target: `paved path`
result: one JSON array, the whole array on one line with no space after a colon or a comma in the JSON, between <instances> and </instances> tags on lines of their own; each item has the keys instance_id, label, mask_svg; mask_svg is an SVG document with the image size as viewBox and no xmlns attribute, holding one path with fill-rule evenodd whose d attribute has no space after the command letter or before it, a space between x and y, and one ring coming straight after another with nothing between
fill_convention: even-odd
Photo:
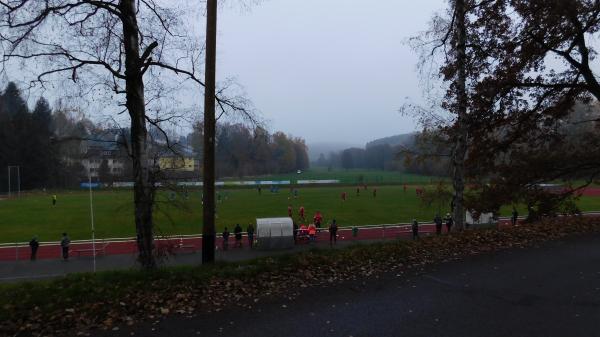
<instances>
[{"instance_id":1,"label":"paved path","mask_svg":"<svg viewBox=\"0 0 600 337\"><path fill-rule=\"evenodd\" d=\"M79 258L71 257L67 262L60 259L43 259L35 261L24 260L14 261L0 261L0 282L16 282L27 280L45 279L63 276L72 273L93 272L93 258L89 256L83 256ZM300 244L291 249L272 251L250 250L246 245L242 248L231 248L226 251L216 250L216 259L222 261L238 261L282 254L290 254L312 249L331 249L328 241L323 240L313 244ZM140 268L136 261L137 253L133 252L128 254L119 254L96 257L96 270L126 270ZM181 251L158 262L165 266L184 265L199 265L202 259L200 252ZM377 242L381 240L347 240L339 242L332 248L342 248L354 244Z\"/></svg>"},{"instance_id":2,"label":"paved path","mask_svg":"<svg viewBox=\"0 0 600 337\"><path fill-rule=\"evenodd\" d=\"M448 263L424 270L420 275L400 276L392 274L340 284L334 287L303 290L302 296L293 301L278 299L260 301L252 310L232 308L217 313L203 314L193 318L172 317L158 324L149 324L98 334L100 336L150 336L264 336L287 336L291 337L332 336L358 337L375 336L445 336L450 337L493 336L600 336L600 235L547 244L541 248L514 250L472 257L462 261Z\"/></svg>"},{"instance_id":3,"label":"paved path","mask_svg":"<svg viewBox=\"0 0 600 337\"><path fill-rule=\"evenodd\" d=\"M71 273L90 272L94 271L94 262L92 256L85 254L78 256L73 253L79 249L90 250L91 243L72 244L72 253L68 261L63 261L60 257L60 248L57 244L41 246L38 255L38 260L30 262L28 246L17 249L5 247L0 249L0 282L13 282L60 277ZM315 248L329 249L329 235L328 231L321 231L316 243L297 244L293 249L277 251L263 251L249 248L245 236L242 248L233 248L230 241L230 248L226 251L222 250L221 242L217 243L216 260L231 261L245 260L279 254L288 254ZM358 243L367 243L395 239L411 239L411 234L409 226L390 226L375 228L360 228L358 237L353 237L350 229L339 230L338 243L335 247L339 248ZM140 268L136 262L137 248L134 242L126 241L124 242L111 242L106 248L106 255L96 256L96 270L124 270ZM161 240L157 242L157 246L163 247L183 244L193 249L177 249L170 252L168 256L159 262L166 266L181 265L198 265L201 260L201 238ZM421 236L432 235L435 231L434 225L425 224L420 226ZM97 247L104 243L100 242Z\"/></svg>"}]
</instances>

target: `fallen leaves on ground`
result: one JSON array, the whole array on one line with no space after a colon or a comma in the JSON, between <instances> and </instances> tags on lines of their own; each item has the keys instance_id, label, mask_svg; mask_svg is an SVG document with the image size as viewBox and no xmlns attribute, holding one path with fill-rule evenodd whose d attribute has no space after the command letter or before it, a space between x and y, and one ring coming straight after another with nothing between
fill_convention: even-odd
<instances>
[{"instance_id":1,"label":"fallen leaves on ground","mask_svg":"<svg viewBox=\"0 0 600 337\"><path fill-rule=\"evenodd\" d=\"M170 314L190 315L197 312L218 312L227 306L236 305L249 308L262 298L275 295L291 299L297 297L300 289L371 277L388 272L393 272L399 275L405 270L420 268L425 265L459 259L466 256L491 252L510 248L527 247L573 235L600 233L600 218L584 217L550 219L539 223L508 228L488 230L470 230L455 234L426 238L416 242L398 241L354 246L346 249L312 251L280 258L268 258L248 263L220 265L208 270L201 267L182 269L169 269L155 273L136 272L75 276L48 282L28 283L7 286L0 289L0 335L63 335L67 330L72 334L76 331L86 333L93 329L109 329L142 321L154 322ZM125 275L123 279L118 279L118 275Z\"/></svg>"}]
</instances>

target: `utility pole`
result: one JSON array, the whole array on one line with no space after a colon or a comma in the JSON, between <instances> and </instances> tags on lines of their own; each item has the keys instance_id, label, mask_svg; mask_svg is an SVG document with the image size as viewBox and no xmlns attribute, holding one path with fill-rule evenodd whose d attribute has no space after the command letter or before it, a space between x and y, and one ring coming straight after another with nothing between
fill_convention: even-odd
<instances>
[{"instance_id":1,"label":"utility pole","mask_svg":"<svg viewBox=\"0 0 600 337\"><path fill-rule=\"evenodd\" d=\"M203 193L204 197L203 208L203 221L202 264L208 264L213 263L215 259L215 170L215 99L216 75L216 45L217 23L217 0L207 0L207 19L206 34L205 87L204 114L204 127L203 166L204 170L203 175Z\"/></svg>"},{"instance_id":2,"label":"utility pole","mask_svg":"<svg viewBox=\"0 0 600 337\"><path fill-rule=\"evenodd\" d=\"M454 197L453 198L453 216L455 223L456 229L460 231L464 228L465 211L464 210L464 164L466 156L468 136L467 119L467 107L466 76L466 25L465 21L466 15L466 0L455 0L456 27L454 28L455 34L455 49L457 72L456 79L457 119L455 129L455 142L452 156Z\"/></svg>"}]
</instances>

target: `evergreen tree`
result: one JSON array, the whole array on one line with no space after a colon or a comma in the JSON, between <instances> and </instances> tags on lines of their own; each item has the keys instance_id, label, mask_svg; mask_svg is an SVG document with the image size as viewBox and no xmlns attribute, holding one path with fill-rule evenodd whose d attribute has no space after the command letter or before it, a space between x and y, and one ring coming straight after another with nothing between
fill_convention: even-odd
<instances>
[{"instance_id":1,"label":"evergreen tree","mask_svg":"<svg viewBox=\"0 0 600 337\"><path fill-rule=\"evenodd\" d=\"M52 128L52 112L47 100L42 97L37 102L31 117L31 127L29 133L29 157L27 165L28 169L31 173L31 182L32 186L37 188L49 186L56 186L57 183L56 178L59 167L56 153L51 143L52 137L51 126Z\"/></svg>"},{"instance_id":2,"label":"evergreen tree","mask_svg":"<svg viewBox=\"0 0 600 337\"><path fill-rule=\"evenodd\" d=\"M52 111L48 102L43 96L36 102L36 105L33 111L33 116L34 123L40 128L36 131L44 132L47 136L51 134L52 120Z\"/></svg>"},{"instance_id":3,"label":"evergreen tree","mask_svg":"<svg viewBox=\"0 0 600 337\"><path fill-rule=\"evenodd\" d=\"M25 101L22 97L20 91L17 86L14 82L9 82L2 96L3 103L2 104L3 108L2 111L9 116L14 116L20 114L24 115L30 112Z\"/></svg>"},{"instance_id":4,"label":"evergreen tree","mask_svg":"<svg viewBox=\"0 0 600 337\"><path fill-rule=\"evenodd\" d=\"M49 186L54 186L58 183L55 178L58 167L58 156L51 145L52 133L52 112L48 103L43 97L37 101L34 111L30 113L26 102L15 83L10 82L0 97L0 142L0 166L5 173L7 166L20 166L21 189L43 188ZM3 178L0 182L0 190L7 190L7 182ZM12 178L10 182L16 184L16 177L14 181Z\"/></svg>"},{"instance_id":5,"label":"evergreen tree","mask_svg":"<svg viewBox=\"0 0 600 337\"><path fill-rule=\"evenodd\" d=\"M26 157L29 146L28 131L31 125L31 116L25 100L21 96L20 91L14 82L9 82L1 98L2 102L1 104L2 108L0 112L0 145L0 166L5 173L8 165L21 167L21 181L25 183L21 187L24 189L29 187L28 172L24 171L27 159ZM1 180L0 186L3 190L7 190L7 181Z\"/></svg>"}]
</instances>

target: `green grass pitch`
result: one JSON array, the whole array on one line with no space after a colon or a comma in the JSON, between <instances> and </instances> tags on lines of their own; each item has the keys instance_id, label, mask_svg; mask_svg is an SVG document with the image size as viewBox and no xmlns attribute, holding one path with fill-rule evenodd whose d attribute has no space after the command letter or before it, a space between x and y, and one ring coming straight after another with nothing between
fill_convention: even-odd
<instances>
[{"instance_id":1,"label":"green grass pitch","mask_svg":"<svg viewBox=\"0 0 600 337\"><path fill-rule=\"evenodd\" d=\"M257 218L287 216L287 206L291 203L297 221L299 207L304 205L307 218L311 218L317 210L322 212L326 223L335 218L340 226L379 224L408 222L415 218L421 221L431 221L438 209L423 207L412 185L404 193L402 185L377 187L377 197L373 197L373 186L360 190L360 196L356 196L356 187L313 187L299 188L298 199L294 198L288 187L282 187L278 193L272 193L264 187L260 196L256 189L220 189L221 201L217 205L217 229L222 230L226 225L231 231L236 223L240 223L244 229ZM88 191L56 191L58 201L56 206L52 206L51 193L28 194L19 199L0 200L0 242L24 242L36 234L41 241L59 241L62 232L67 232L72 239L90 239L90 208ZM177 194L175 200L171 200L171 192L158 192L155 222L157 233L168 235L201 233L202 208L200 190L190 190L187 200L183 194ZM93 192L94 213L97 238L134 237L132 190L105 190ZM600 197L583 197L580 201L581 210L600 210ZM347 201L342 201L341 192L347 192ZM509 215L510 209L505 209L502 215Z\"/></svg>"}]
</instances>

